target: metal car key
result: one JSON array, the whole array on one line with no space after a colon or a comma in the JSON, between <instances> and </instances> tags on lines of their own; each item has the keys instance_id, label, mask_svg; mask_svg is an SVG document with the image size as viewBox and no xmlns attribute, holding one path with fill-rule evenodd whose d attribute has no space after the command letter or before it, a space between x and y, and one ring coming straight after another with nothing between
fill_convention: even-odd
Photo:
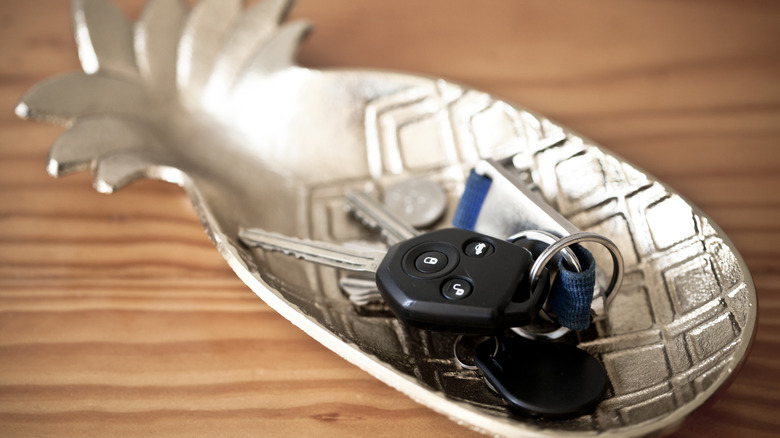
<instances>
[{"instance_id":1,"label":"metal car key","mask_svg":"<svg viewBox=\"0 0 780 438\"><path fill-rule=\"evenodd\" d=\"M276 251L305 260L337 268L363 272L375 272L386 253L385 251L369 249L359 249L327 242L296 238L256 228L241 228L239 232L239 237L244 244L251 247L259 247L267 250Z\"/></svg>"},{"instance_id":2,"label":"metal car key","mask_svg":"<svg viewBox=\"0 0 780 438\"><path fill-rule=\"evenodd\" d=\"M432 330L480 334L491 334L506 328L526 325L534 319L549 290L549 277L546 272L532 285L528 274L533 260L530 252L525 248L475 232L452 228L422 234L394 245L385 253L381 251L356 249L325 242L299 239L257 229L241 229L238 235L245 244L283 253L325 265L349 270L375 272L378 289L385 301L396 316L408 324Z\"/></svg>"},{"instance_id":3,"label":"metal car key","mask_svg":"<svg viewBox=\"0 0 780 438\"><path fill-rule=\"evenodd\" d=\"M339 279L339 286L348 296L352 303L359 306L363 306L373 302L383 302L382 297L377 287L375 278L370 278L359 276L348 275Z\"/></svg>"},{"instance_id":4,"label":"metal car key","mask_svg":"<svg viewBox=\"0 0 780 438\"><path fill-rule=\"evenodd\" d=\"M373 229L379 229L389 245L393 245L402 241L410 239L420 234L418 230L404 220L400 218L386 207L366 193L362 192L348 192L346 196L347 206L354 215L366 226Z\"/></svg>"},{"instance_id":5,"label":"metal car key","mask_svg":"<svg viewBox=\"0 0 780 438\"><path fill-rule=\"evenodd\" d=\"M378 229L389 246L419 235L419 231L387 206L379 202L365 192L348 192L345 197L347 207L354 216L360 220L363 225L371 229ZM339 280L339 286L347 295L352 303L358 306L363 306L373 302L383 302L382 297L376 285L375 278L366 278L361 276L347 275Z\"/></svg>"}]
</instances>

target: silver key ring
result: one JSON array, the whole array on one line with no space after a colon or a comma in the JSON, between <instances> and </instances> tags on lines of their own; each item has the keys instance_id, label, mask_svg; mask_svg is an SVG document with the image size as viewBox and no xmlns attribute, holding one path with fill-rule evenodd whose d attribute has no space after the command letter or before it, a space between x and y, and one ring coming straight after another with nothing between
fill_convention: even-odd
<instances>
[{"instance_id":1,"label":"silver key ring","mask_svg":"<svg viewBox=\"0 0 780 438\"><path fill-rule=\"evenodd\" d=\"M464 335L461 334L457 336L453 344L453 354L456 364L460 367L466 370L476 370L479 368L475 365L470 365L465 363L459 358L458 353L458 346ZM497 356L499 349L499 343L497 337L493 336L495 344L495 348L492 356ZM482 342L486 342L486 340Z\"/></svg>"},{"instance_id":2,"label":"silver key ring","mask_svg":"<svg viewBox=\"0 0 780 438\"><path fill-rule=\"evenodd\" d=\"M532 284L535 284L539 279L543 269L558 252L568 248L572 245L584 242L591 242L598 243L605 247L611 254L613 265L613 270L611 279L608 287L604 294L606 304L609 304L614 297L614 292L619 288L622 283L623 273L623 258L617 246L609 239L599 234L588 232L580 232L563 237L550 245L540 254L531 268L530 276Z\"/></svg>"},{"instance_id":3,"label":"silver key ring","mask_svg":"<svg viewBox=\"0 0 780 438\"><path fill-rule=\"evenodd\" d=\"M595 233L585 232L577 233L561 238L547 232L536 230L532 230L515 234L507 240L511 241L526 238L539 240L550 245L538 257L531 269L531 282L535 285L544 268L559 251L563 258L574 267L577 272L582 272L579 261L569 247L577 243L588 241L599 243L606 247L611 254L614 266L612 278L605 296L605 303L609 302L622 282L623 268L622 256L617 247L613 242L605 237ZM533 340L557 340L572 331L566 327L560 326L551 332L536 332L523 327L515 327L510 330L521 336ZM542 309L542 313L546 316L546 312ZM569 258L573 258L574 262Z\"/></svg>"},{"instance_id":4,"label":"silver key ring","mask_svg":"<svg viewBox=\"0 0 780 438\"><path fill-rule=\"evenodd\" d=\"M559 326L557 329L547 332L531 330L525 327L514 327L510 330L527 339L552 341L560 338L572 331L568 327ZM560 237L548 232L540 230L527 230L516 233L508 238L509 242L514 242L518 240L525 239L534 240L551 245L559 241ZM582 272L582 268L578 258L571 248L565 246L560 252L565 261L577 272ZM558 325L556 318L550 315L542 308L540 314L551 323Z\"/></svg>"},{"instance_id":5,"label":"silver key ring","mask_svg":"<svg viewBox=\"0 0 780 438\"><path fill-rule=\"evenodd\" d=\"M540 230L525 230L517 233L509 237L507 240L513 243L521 239L534 240L551 245L560 240L561 238L549 232ZM582 270L580 262L573 251L569 247L565 247L561 251L562 256L576 272L581 272ZM538 276L536 280L538 281Z\"/></svg>"}]
</instances>

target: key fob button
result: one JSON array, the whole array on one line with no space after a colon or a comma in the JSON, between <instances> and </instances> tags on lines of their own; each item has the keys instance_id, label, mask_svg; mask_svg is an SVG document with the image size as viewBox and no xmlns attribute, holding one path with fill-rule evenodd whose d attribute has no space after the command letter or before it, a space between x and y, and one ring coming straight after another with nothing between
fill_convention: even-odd
<instances>
[{"instance_id":1,"label":"key fob button","mask_svg":"<svg viewBox=\"0 0 780 438\"><path fill-rule=\"evenodd\" d=\"M485 240L479 239L468 242L464 248L464 252L467 256L472 257L481 258L489 255L493 253L494 249L493 245L489 242Z\"/></svg>"},{"instance_id":2,"label":"key fob button","mask_svg":"<svg viewBox=\"0 0 780 438\"><path fill-rule=\"evenodd\" d=\"M429 274L439 272L448 264L448 259L446 255L438 251L428 251L418 256L415 261L415 267L420 273Z\"/></svg>"},{"instance_id":3,"label":"key fob button","mask_svg":"<svg viewBox=\"0 0 780 438\"><path fill-rule=\"evenodd\" d=\"M442 295L446 298L454 301L463 299L469 296L473 289L472 285L465 279L456 278L446 281L442 288Z\"/></svg>"},{"instance_id":4,"label":"key fob button","mask_svg":"<svg viewBox=\"0 0 780 438\"><path fill-rule=\"evenodd\" d=\"M441 278L449 274L459 265L460 259L458 247L441 241L429 241L424 242L404 251L401 261L401 266L406 275L415 279L432 279ZM434 291L439 288L439 284L434 282Z\"/></svg>"}]
</instances>

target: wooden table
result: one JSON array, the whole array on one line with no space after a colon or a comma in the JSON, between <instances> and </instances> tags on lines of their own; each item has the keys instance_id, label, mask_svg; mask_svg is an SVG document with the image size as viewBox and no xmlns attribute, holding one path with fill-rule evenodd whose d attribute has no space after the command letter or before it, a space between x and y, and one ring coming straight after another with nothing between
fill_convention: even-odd
<instances>
[{"instance_id":1,"label":"wooden table","mask_svg":"<svg viewBox=\"0 0 780 438\"><path fill-rule=\"evenodd\" d=\"M206 237L185 195L176 186L141 181L110 197L94 192L88 173L54 181L43 169L48 148L63 128L18 120L12 111L22 93L46 77L79 68L70 25L68 2L57 0L5 0L0 7L0 433L4 436L378 436L470 436L474 433L417 404L336 356L272 311L235 277ZM405 70L449 78L522 104L584 134L673 186L715 220L726 232L746 260L758 288L760 321L752 352L739 376L718 401L703 409L677 433L686 437L775 436L780 432L780 96L780 2L530 2L430 1L301 0L291 15L312 20L317 27L298 57L302 64L315 67L358 66ZM120 6L133 17L139 14L143 1L123 1Z\"/></svg>"}]
</instances>

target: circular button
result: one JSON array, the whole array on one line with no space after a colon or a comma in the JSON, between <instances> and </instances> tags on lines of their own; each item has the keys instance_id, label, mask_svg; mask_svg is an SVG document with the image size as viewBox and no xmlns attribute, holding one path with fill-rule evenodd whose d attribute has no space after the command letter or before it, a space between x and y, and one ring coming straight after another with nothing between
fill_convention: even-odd
<instances>
[{"instance_id":1,"label":"circular button","mask_svg":"<svg viewBox=\"0 0 780 438\"><path fill-rule=\"evenodd\" d=\"M491 254L494 252L494 248L491 244L486 241L480 240L475 240L465 245L464 252L467 256L472 257L480 258Z\"/></svg>"},{"instance_id":2,"label":"circular button","mask_svg":"<svg viewBox=\"0 0 780 438\"><path fill-rule=\"evenodd\" d=\"M444 269L448 262L447 256L441 252L437 251L428 251L417 257L415 261L415 267L419 272L427 274L434 273Z\"/></svg>"},{"instance_id":3,"label":"circular button","mask_svg":"<svg viewBox=\"0 0 780 438\"><path fill-rule=\"evenodd\" d=\"M442 293L444 297L450 300L460 300L465 298L470 295L473 289L471 284L467 281L463 279L456 278L448 281L442 286Z\"/></svg>"},{"instance_id":4,"label":"circular button","mask_svg":"<svg viewBox=\"0 0 780 438\"><path fill-rule=\"evenodd\" d=\"M421 243L404 252L401 261L401 265L405 274L416 279L424 279L443 278L455 269L459 265L463 252L451 244L438 240ZM426 263L426 257L434 257L428 258Z\"/></svg>"}]
</instances>

